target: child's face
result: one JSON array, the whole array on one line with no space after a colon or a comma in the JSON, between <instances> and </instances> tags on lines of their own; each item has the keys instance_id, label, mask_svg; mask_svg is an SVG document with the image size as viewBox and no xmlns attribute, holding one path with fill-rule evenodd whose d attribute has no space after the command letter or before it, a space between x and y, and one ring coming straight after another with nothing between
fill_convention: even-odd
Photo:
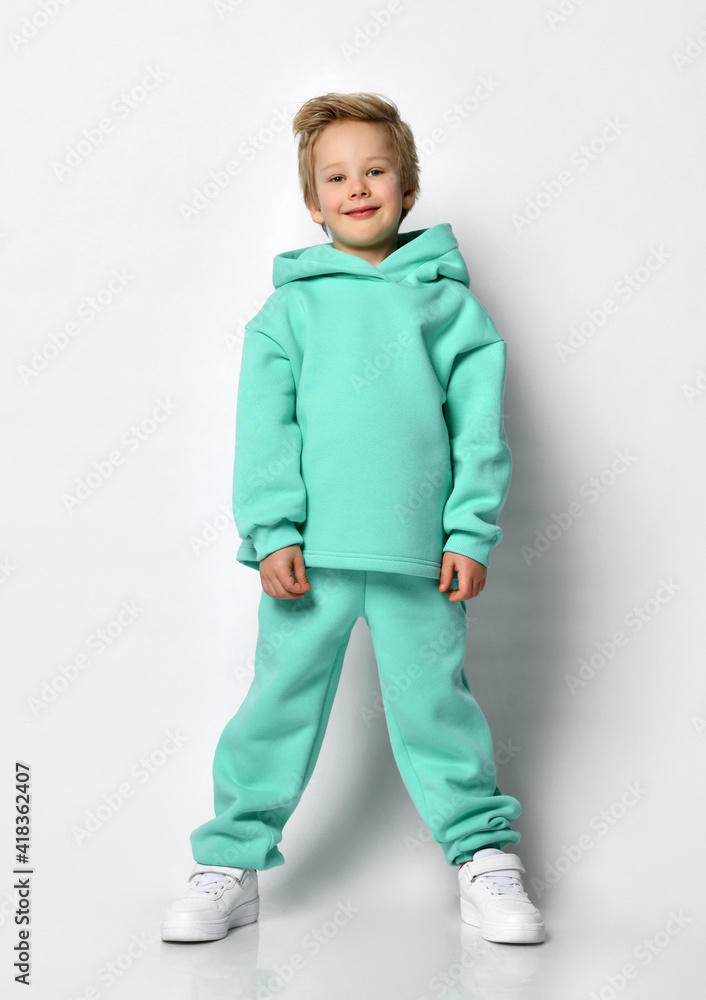
<instances>
[{"instance_id":1,"label":"child's face","mask_svg":"<svg viewBox=\"0 0 706 1000\"><path fill-rule=\"evenodd\" d=\"M336 248L352 253L376 247L394 249L402 208L412 208L415 196L414 189L402 193L393 151L384 128L381 124L349 119L327 125L314 145L314 174L320 209L309 206L313 221L326 224ZM367 214L357 215L350 213L362 207L368 209Z\"/></svg>"}]
</instances>

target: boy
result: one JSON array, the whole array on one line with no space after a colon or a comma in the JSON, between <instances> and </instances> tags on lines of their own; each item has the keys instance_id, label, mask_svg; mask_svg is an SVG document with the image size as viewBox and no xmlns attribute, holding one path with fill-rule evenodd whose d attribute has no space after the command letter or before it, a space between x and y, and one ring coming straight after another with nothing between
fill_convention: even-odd
<instances>
[{"instance_id":1,"label":"boy","mask_svg":"<svg viewBox=\"0 0 706 1000\"><path fill-rule=\"evenodd\" d=\"M491 733L465 675L466 601L484 590L489 552L503 534L495 522L507 496L512 463L502 420L506 347L484 307L470 294L468 272L449 223L401 234L397 231L419 193L418 162L412 134L393 103L371 93L325 95L306 102L294 118L303 200L332 242L278 254L274 261L274 292L246 328L238 390L234 479L234 515L242 542L236 558L261 573L254 680L240 708L221 734L213 765L216 815L190 835L195 864L185 891L164 917L162 938L173 941L213 940L259 916L258 872L285 863L278 848L283 828L308 783L321 748L352 626L363 615L372 633L392 751L407 789L449 864L459 866L461 916L491 942L534 943L545 939L544 921L522 888L520 858L501 849L521 838L509 825L521 812L520 802L497 788ZM388 699L385 693L403 671L410 682Z\"/></svg>"}]
</instances>

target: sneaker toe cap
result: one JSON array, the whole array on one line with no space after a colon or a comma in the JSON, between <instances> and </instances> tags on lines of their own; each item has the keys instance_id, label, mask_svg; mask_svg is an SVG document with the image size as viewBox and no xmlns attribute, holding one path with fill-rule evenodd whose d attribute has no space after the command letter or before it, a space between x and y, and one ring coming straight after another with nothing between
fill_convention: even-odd
<instances>
[{"instance_id":1,"label":"sneaker toe cap","mask_svg":"<svg viewBox=\"0 0 706 1000\"><path fill-rule=\"evenodd\" d=\"M186 914L198 914L220 916L220 909L215 901L196 898L187 898L176 900L170 909L170 913L175 915Z\"/></svg>"},{"instance_id":2,"label":"sneaker toe cap","mask_svg":"<svg viewBox=\"0 0 706 1000\"><path fill-rule=\"evenodd\" d=\"M527 900L509 898L504 900L500 899L493 900L488 903L485 912L486 917L490 920L498 919L509 924L515 923L522 924L529 922L540 924L544 921L541 914L531 901Z\"/></svg>"}]
</instances>

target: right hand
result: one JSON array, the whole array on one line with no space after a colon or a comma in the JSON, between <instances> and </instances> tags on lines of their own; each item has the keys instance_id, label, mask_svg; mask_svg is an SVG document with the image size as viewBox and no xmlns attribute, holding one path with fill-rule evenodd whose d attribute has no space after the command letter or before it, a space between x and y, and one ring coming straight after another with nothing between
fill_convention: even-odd
<instances>
[{"instance_id":1,"label":"right hand","mask_svg":"<svg viewBox=\"0 0 706 1000\"><path fill-rule=\"evenodd\" d=\"M279 599L291 599L303 597L311 588L306 576L303 554L299 545L295 544L274 551L260 561L259 568L263 590L270 596ZM293 571L295 580L291 579Z\"/></svg>"}]
</instances>

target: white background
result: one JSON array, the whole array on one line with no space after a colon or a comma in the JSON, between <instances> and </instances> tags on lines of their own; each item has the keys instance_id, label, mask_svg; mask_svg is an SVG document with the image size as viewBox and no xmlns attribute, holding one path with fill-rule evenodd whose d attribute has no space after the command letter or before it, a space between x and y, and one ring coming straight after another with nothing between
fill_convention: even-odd
<instances>
[{"instance_id":1,"label":"white background","mask_svg":"<svg viewBox=\"0 0 706 1000\"><path fill-rule=\"evenodd\" d=\"M3 362L0 372L4 480L0 540L3 673L0 978L4 995L46 998L390 997L656 998L668 991L688 1000L703 994L704 877L699 853L704 834L703 511L706 374L702 302L706 10L697 0L506 2L294 3L248 0L219 6L205 0L48 1L3 4L1 21ZM541 947L489 945L459 919L456 877L416 813L394 764L382 715L367 725L362 714L380 694L374 652L363 620L354 629L319 766L281 841L287 864L260 875L261 921L210 945L164 945L158 920L192 867L189 832L212 814L211 764L216 740L250 686L260 575L235 561L239 541L230 510L236 393L244 325L270 293L273 255L325 240L300 199L291 118L306 99L330 91L373 90L394 100L414 131L421 157L421 192L403 231L450 221L471 274L471 289L487 307L509 347L505 412L514 472L484 592L469 604L468 676L498 744L498 783L522 802L520 853L526 887L545 914L549 935ZM16 759L32 765L32 988L13 984L13 779ZM88 835L76 834L107 798L118 806ZM220 190L209 184L234 159L241 168ZM338 905L349 901L356 912L334 924ZM305 942L314 928L324 936L317 954ZM112 642L101 649L95 637L107 628Z\"/></svg>"}]
</instances>

